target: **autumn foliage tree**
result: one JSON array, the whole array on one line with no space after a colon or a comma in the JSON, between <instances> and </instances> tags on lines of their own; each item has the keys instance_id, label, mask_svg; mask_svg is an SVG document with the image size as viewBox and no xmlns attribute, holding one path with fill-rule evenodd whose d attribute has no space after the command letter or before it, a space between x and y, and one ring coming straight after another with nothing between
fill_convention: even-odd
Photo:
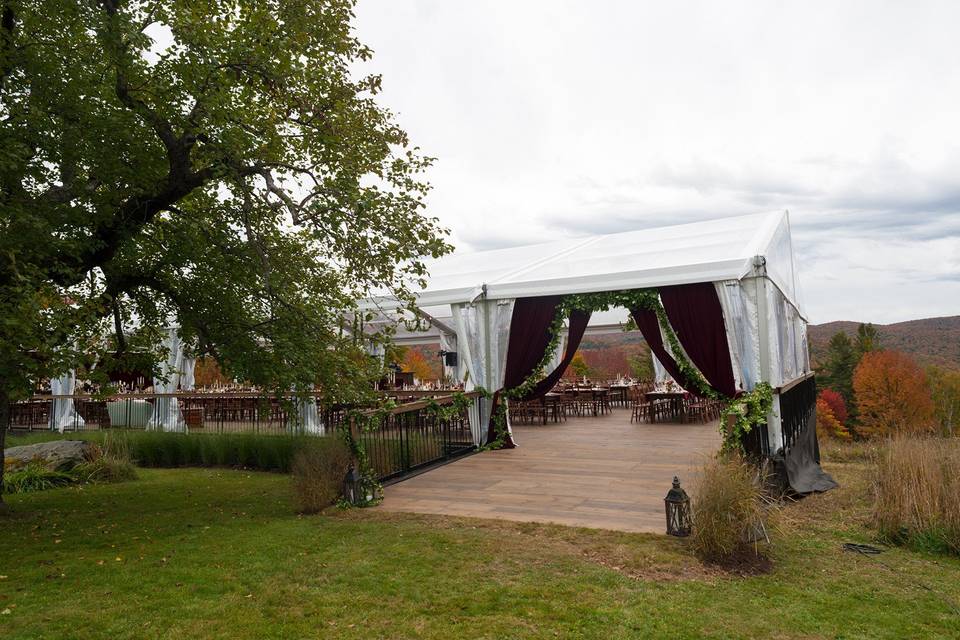
<instances>
[{"instance_id":1,"label":"autumn foliage tree","mask_svg":"<svg viewBox=\"0 0 960 640\"><path fill-rule=\"evenodd\" d=\"M846 333L838 332L831 337L828 347L826 357L821 374L822 384L840 393L849 407L854 401L852 382L853 374L858 362L858 354L852 342Z\"/></svg>"},{"instance_id":2,"label":"autumn foliage tree","mask_svg":"<svg viewBox=\"0 0 960 640\"><path fill-rule=\"evenodd\" d=\"M890 435L898 433L930 431L934 423L934 409L926 373L906 354L896 351L875 351L864 354L854 373L853 386L858 407L860 423L857 431L864 435Z\"/></svg>"},{"instance_id":3,"label":"autumn foliage tree","mask_svg":"<svg viewBox=\"0 0 960 640\"><path fill-rule=\"evenodd\" d=\"M816 412L816 427L818 438L823 439L828 439L851 440L851 434L841 421L836 417L831 406L822 395L817 399Z\"/></svg>"},{"instance_id":4,"label":"autumn foliage tree","mask_svg":"<svg viewBox=\"0 0 960 640\"><path fill-rule=\"evenodd\" d=\"M438 374L420 351L414 349L410 349L405 352L402 364L403 370L407 372L412 372L417 380L424 381L440 378Z\"/></svg>"},{"instance_id":5,"label":"autumn foliage tree","mask_svg":"<svg viewBox=\"0 0 960 640\"><path fill-rule=\"evenodd\" d=\"M846 426L848 419L848 413L845 400L840 393L831 389L825 389L820 392L819 397L829 408L831 413L842 426Z\"/></svg>"},{"instance_id":6,"label":"autumn foliage tree","mask_svg":"<svg viewBox=\"0 0 960 640\"><path fill-rule=\"evenodd\" d=\"M591 369L586 361L582 352L581 351L577 351L570 363L568 370L572 372L578 378L591 375Z\"/></svg>"}]
</instances>

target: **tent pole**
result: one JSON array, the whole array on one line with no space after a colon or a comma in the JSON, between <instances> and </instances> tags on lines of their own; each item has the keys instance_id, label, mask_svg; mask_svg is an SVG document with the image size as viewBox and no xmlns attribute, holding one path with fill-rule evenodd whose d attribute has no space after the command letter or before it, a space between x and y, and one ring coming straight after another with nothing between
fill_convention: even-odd
<instances>
[{"instance_id":1,"label":"tent pole","mask_svg":"<svg viewBox=\"0 0 960 640\"><path fill-rule=\"evenodd\" d=\"M485 357L484 358L485 386L492 393L497 390L492 389L493 372L491 365L491 333L490 302L487 298L487 287L485 283L482 287L481 299L480 303L483 308L483 324L482 339ZM493 411L493 397L481 399L481 407L486 403L490 408L489 415L492 419ZM485 412L481 410L481 418L483 425L480 432L486 437L489 421L482 419Z\"/></svg>"},{"instance_id":2,"label":"tent pole","mask_svg":"<svg viewBox=\"0 0 960 640\"><path fill-rule=\"evenodd\" d=\"M766 259L762 256L755 256L754 261L754 280L756 296L758 317L758 339L760 366L759 381L770 383L774 377L771 369L770 346L770 335L768 317L768 289L769 284L766 272ZM782 446L782 430L781 425L779 395L774 392L772 405L767 417L768 455L774 455Z\"/></svg>"}]
</instances>

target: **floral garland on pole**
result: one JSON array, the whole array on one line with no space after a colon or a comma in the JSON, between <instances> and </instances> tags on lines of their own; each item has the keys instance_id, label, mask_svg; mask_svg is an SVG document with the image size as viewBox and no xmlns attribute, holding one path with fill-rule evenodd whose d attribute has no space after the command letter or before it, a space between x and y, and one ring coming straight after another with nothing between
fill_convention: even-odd
<instances>
[{"instance_id":1,"label":"floral garland on pole","mask_svg":"<svg viewBox=\"0 0 960 640\"><path fill-rule=\"evenodd\" d=\"M653 311L657 317L678 368L693 391L701 397L724 401L726 405L721 413L719 429L723 438L722 452L743 451L743 438L757 425L765 423L772 404L772 389L768 383L761 382L753 390L732 398L724 396L711 387L697 368L688 358L669 321L656 289L627 290L565 295L557 307L556 313L549 328L550 338L542 359L527 378L518 386L502 393L509 398L521 398L529 394L540 380L545 377L547 369L560 342L565 321L572 311L593 312L606 311L618 307ZM497 441L502 445L506 432L504 425L502 434L497 429L497 418L504 419L503 415L495 416L495 431L498 435Z\"/></svg>"}]
</instances>

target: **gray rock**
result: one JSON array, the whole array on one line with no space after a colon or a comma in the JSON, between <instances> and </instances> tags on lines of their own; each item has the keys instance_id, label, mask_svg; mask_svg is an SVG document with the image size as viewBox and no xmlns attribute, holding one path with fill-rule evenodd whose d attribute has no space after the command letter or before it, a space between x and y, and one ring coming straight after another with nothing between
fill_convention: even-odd
<instances>
[{"instance_id":1,"label":"gray rock","mask_svg":"<svg viewBox=\"0 0 960 640\"><path fill-rule=\"evenodd\" d=\"M15 471L24 467L33 460L42 460L48 469L63 471L70 470L77 464L91 457L95 445L89 442L76 440L58 440L54 441L14 447L5 449L6 471Z\"/></svg>"}]
</instances>

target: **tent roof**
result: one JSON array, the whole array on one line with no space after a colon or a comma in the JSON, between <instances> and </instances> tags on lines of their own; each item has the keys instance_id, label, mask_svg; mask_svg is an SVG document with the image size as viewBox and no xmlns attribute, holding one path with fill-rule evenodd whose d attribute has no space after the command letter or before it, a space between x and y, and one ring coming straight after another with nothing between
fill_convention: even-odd
<instances>
[{"instance_id":1,"label":"tent roof","mask_svg":"<svg viewBox=\"0 0 960 640\"><path fill-rule=\"evenodd\" d=\"M429 275L427 287L416 295L420 307L468 302L480 295L485 285L487 299L512 298L556 294L580 293L741 279L751 272L755 255L767 258L768 275L803 314L794 264L788 214L777 212L709 220L701 222L562 240L548 243L469 253L454 253L426 263ZM389 298L370 298L363 307L389 306Z\"/></svg>"}]
</instances>

